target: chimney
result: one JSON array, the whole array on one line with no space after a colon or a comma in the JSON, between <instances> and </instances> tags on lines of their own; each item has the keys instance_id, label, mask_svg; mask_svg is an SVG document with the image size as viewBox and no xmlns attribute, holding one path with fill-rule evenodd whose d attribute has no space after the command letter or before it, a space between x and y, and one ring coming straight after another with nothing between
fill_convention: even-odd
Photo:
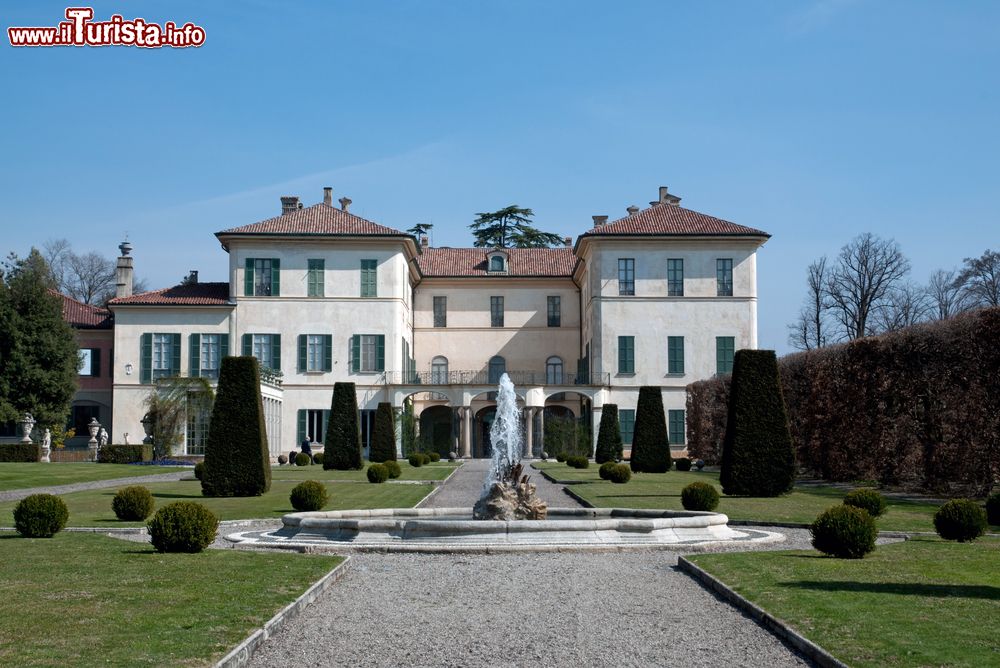
<instances>
[{"instance_id":1,"label":"chimney","mask_svg":"<svg viewBox=\"0 0 1000 668\"><path fill-rule=\"evenodd\" d=\"M429 240L427 235L421 235L420 240L420 245L421 249L428 248L429 244Z\"/></svg>"},{"instance_id":2,"label":"chimney","mask_svg":"<svg viewBox=\"0 0 1000 668\"><path fill-rule=\"evenodd\" d=\"M633 215L639 211L639 207L635 205L630 205L626 210L629 216Z\"/></svg>"},{"instance_id":3,"label":"chimney","mask_svg":"<svg viewBox=\"0 0 1000 668\"><path fill-rule=\"evenodd\" d=\"M186 284L198 284L198 270L190 270L190 271L185 281Z\"/></svg>"},{"instance_id":4,"label":"chimney","mask_svg":"<svg viewBox=\"0 0 1000 668\"><path fill-rule=\"evenodd\" d=\"M299 200L299 196L281 196L280 198L282 210L282 216L302 208L302 205Z\"/></svg>"},{"instance_id":5,"label":"chimney","mask_svg":"<svg viewBox=\"0 0 1000 668\"><path fill-rule=\"evenodd\" d=\"M654 203L650 203L653 205L660 204L665 204L673 206L679 206L681 198L675 195L668 194L668 186L659 186L659 195L658 202Z\"/></svg>"},{"instance_id":6,"label":"chimney","mask_svg":"<svg viewBox=\"0 0 1000 668\"><path fill-rule=\"evenodd\" d=\"M323 187L323 203L329 206L332 206L332 187Z\"/></svg>"},{"instance_id":7,"label":"chimney","mask_svg":"<svg viewBox=\"0 0 1000 668\"><path fill-rule=\"evenodd\" d=\"M572 238L571 236L567 236L563 239L565 247L568 248L572 247Z\"/></svg>"},{"instance_id":8,"label":"chimney","mask_svg":"<svg viewBox=\"0 0 1000 668\"><path fill-rule=\"evenodd\" d=\"M344 212L348 212L352 201L349 197L343 197L338 200L341 206L341 208Z\"/></svg>"},{"instance_id":9,"label":"chimney","mask_svg":"<svg viewBox=\"0 0 1000 668\"><path fill-rule=\"evenodd\" d=\"M593 227L598 228L603 226L607 224L608 216L606 215L592 215L593 223Z\"/></svg>"},{"instance_id":10,"label":"chimney","mask_svg":"<svg viewBox=\"0 0 1000 668\"><path fill-rule=\"evenodd\" d=\"M121 243L119 247L121 254L117 261L116 270L116 298L128 297L133 294L133 258L129 256L132 249L131 244L126 240Z\"/></svg>"}]
</instances>

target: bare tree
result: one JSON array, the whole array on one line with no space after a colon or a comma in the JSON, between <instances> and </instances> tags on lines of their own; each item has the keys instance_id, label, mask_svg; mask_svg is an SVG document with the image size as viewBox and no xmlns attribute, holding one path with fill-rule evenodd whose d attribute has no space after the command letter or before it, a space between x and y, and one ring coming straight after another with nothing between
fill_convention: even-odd
<instances>
[{"instance_id":1,"label":"bare tree","mask_svg":"<svg viewBox=\"0 0 1000 668\"><path fill-rule=\"evenodd\" d=\"M67 293L67 271L69 258L73 255L70 242L66 239L50 239L43 244L42 253L49 267L50 273L55 284L55 289L62 293Z\"/></svg>"},{"instance_id":2,"label":"bare tree","mask_svg":"<svg viewBox=\"0 0 1000 668\"><path fill-rule=\"evenodd\" d=\"M826 345L827 339L826 313L829 305L826 293L828 276L827 263L827 257L823 257L809 265L807 272L807 298L796 323L789 325L789 344L800 350L808 350Z\"/></svg>"},{"instance_id":3,"label":"bare tree","mask_svg":"<svg viewBox=\"0 0 1000 668\"><path fill-rule=\"evenodd\" d=\"M980 258L965 258L963 268L957 277L962 286L962 291L971 306L995 307L1000 305L1000 253L987 249Z\"/></svg>"},{"instance_id":4,"label":"bare tree","mask_svg":"<svg viewBox=\"0 0 1000 668\"><path fill-rule=\"evenodd\" d=\"M95 252L92 251L82 255L70 254L68 264L67 293L73 298L86 304L100 304L115 296L115 262Z\"/></svg>"},{"instance_id":5,"label":"bare tree","mask_svg":"<svg viewBox=\"0 0 1000 668\"><path fill-rule=\"evenodd\" d=\"M883 239L869 232L855 238L841 249L837 265L830 274L827 285L831 313L848 339L856 339L874 332L872 317L885 302L890 293L899 283L909 270L909 262L903 255L898 244L892 239Z\"/></svg>"},{"instance_id":6,"label":"bare tree","mask_svg":"<svg viewBox=\"0 0 1000 668\"><path fill-rule=\"evenodd\" d=\"M874 330L880 333L895 331L927 320L935 310L924 288L911 282L907 282L891 289L873 316Z\"/></svg>"},{"instance_id":7,"label":"bare tree","mask_svg":"<svg viewBox=\"0 0 1000 668\"><path fill-rule=\"evenodd\" d=\"M954 316L965 309L965 301L962 284L957 279L957 270L937 270L931 276L926 291L935 318L943 320Z\"/></svg>"}]
</instances>

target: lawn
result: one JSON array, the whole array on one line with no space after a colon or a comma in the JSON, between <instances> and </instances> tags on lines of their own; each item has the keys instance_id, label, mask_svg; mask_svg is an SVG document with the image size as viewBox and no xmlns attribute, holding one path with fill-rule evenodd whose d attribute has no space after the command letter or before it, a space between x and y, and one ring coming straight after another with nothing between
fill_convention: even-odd
<instances>
[{"instance_id":1,"label":"lawn","mask_svg":"<svg viewBox=\"0 0 1000 668\"><path fill-rule=\"evenodd\" d=\"M982 539L970 544L947 542L932 537L919 537L903 543L881 546L863 560L841 560L822 556L812 551L761 552L696 555L688 558L851 666L1000 666L1000 539Z\"/></svg>"},{"instance_id":2,"label":"lawn","mask_svg":"<svg viewBox=\"0 0 1000 668\"><path fill-rule=\"evenodd\" d=\"M277 518L287 513L295 512L289 502L289 492L299 482L295 480L278 480L272 482L271 490L266 494L256 497L236 497L210 498L202 496L200 483L196 481L153 483L146 485L153 493L157 508L172 501L187 500L203 503L223 520L266 518ZM333 481L325 483L331 499L325 510L413 507L433 489L432 484L377 484ZM111 503L117 488L104 488L61 495L69 508L69 526L129 527L142 526L143 522L124 522L117 519L111 509ZM17 502L0 502L0 526L13 526L13 509ZM323 474L320 467L313 467L313 473ZM314 475L311 479L323 480L322 475Z\"/></svg>"},{"instance_id":3,"label":"lawn","mask_svg":"<svg viewBox=\"0 0 1000 668\"><path fill-rule=\"evenodd\" d=\"M324 470L321 465L299 466L286 466L272 467L272 480L295 480L299 481L309 479L339 481L362 481L367 483L366 471L362 470ZM397 462L402 470L400 480L442 481L458 467L461 463L438 462L419 467L412 467L404 458Z\"/></svg>"},{"instance_id":4,"label":"lawn","mask_svg":"<svg viewBox=\"0 0 1000 668\"><path fill-rule=\"evenodd\" d=\"M130 665L210 666L340 562L340 557L295 554L213 550L198 554L158 554L148 546L96 535L63 533L49 539L26 539L13 535L0 535L0 559L6 573L18 576L0 578L0 666Z\"/></svg>"},{"instance_id":5,"label":"lawn","mask_svg":"<svg viewBox=\"0 0 1000 668\"><path fill-rule=\"evenodd\" d=\"M597 507L607 507L681 509L680 494L684 486L697 480L713 484L721 492L717 472L684 472L672 471L662 474L635 474L629 483L621 485L599 480L597 467L593 463L589 469L575 469L553 461L534 464L560 480L583 480L588 482L572 485L570 489ZM828 486L799 486L789 494L776 498L722 497L717 510L734 520L766 521L810 524L825 509L842 501L846 491ZM879 530L916 531L934 532L932 516L939 505L933 502L889 499L887 512L878 521Z\"/></svg>"},{"instance_id":6,"label":"lawn","mask_svg":"<svg viewBox=\"0 0 1000 668\"><path fill-rule=\"evenodd\" d=\"M120 464L70 463L0 463L0 491L98 481L119 478L161 474L185 470L185 467L151 466L144 466Z\"/></svg>"}]
</instances>

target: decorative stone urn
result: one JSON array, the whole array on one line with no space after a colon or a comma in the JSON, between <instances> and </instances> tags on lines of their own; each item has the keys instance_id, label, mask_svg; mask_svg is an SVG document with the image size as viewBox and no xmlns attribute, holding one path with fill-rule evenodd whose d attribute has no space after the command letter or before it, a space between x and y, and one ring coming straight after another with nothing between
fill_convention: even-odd
<instances>
[{"instance_id":1,"label":"decorative stone urn","mask_svg":"<svg viewBox=\"0 0 1000 668\"><path fill-rule=\"evenodd\" d=\"M154 418L147 412L143 417L141 421L145 434L145 438L143 440L143 444L152 444L153 440L152 433L153 435Z\"/></svg>"},{"instance_id":2,"label":"decorative stone urn","mask_svg":"<svg viewBox=\"0 0 1000 668\"><path fill-rule=\"evenodd\" d=\"M97 461L98 449L98 443L97 436L101 428L101 424L93 417L87 427L90 437L88 442L89 456L89 460L95 462Z\"/></svg>"},{"instance_id":3,"label":"decorative stone urn","mask_svg":"<svg viewBox=\"0 0 1000 668\"><path fill-rule=\"evenodd\" d=\"M31 433L36 422L31 413L25 412L20 421L23 433L22 443L32 443Z\"/></svg>"}]
</instances>

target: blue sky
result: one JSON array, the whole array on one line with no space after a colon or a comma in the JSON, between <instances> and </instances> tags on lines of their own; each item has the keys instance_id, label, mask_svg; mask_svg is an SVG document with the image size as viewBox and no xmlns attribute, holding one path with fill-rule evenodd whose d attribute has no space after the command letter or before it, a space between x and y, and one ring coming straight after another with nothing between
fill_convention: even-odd
<instances>
[{"instance_id":1,"label":"blue sky","mask_svg":"<svg viewBox=\"0 0 1000 668\"><path fill-rule=\"evenodd\" d=\"M923 284L931 272L1000 245L1000 3L827 0L808 2L244 2L94 3L97 20L116 12L158 23L191 21L206 28L207 42L199 49L74 48L18 49L0 45L0 76L6 95L0 110L0 246L21 254L51 238L68 237L79 251L98 250L111 256L126 232L134 245L137 271L153 288L174 284L191 268L205 280L225 280L227 259L211 233L278 214L280 194L298 194L308 205L320 200L325 184L353 199L352 212L399 229L431 221L434 245L471 246L467 226L476 213L514 204L534 208L538 227L574 237L589 228L593 214L623 215L628 204L647 205L661 184L683 197L682 205L772 233L759 255L760 345L786 351L786 327L801 306L806 265L866 230L897 240L912 263L912 279ZM5 2L0 8L3 25L56 25L67 5L42 2Z\"/></svg>"}]
</instances>

